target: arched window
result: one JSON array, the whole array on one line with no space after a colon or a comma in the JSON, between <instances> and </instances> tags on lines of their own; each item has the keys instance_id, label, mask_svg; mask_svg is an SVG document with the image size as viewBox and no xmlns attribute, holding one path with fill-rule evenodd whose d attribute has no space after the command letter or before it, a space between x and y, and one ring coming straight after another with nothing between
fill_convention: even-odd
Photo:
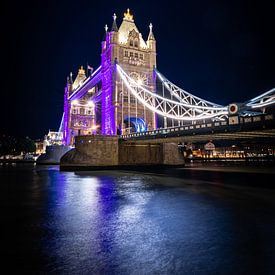
<instances>
[{"instance_id":1,"label":"arched window","mask_svg":"<svg viewBox=\"0 0 275 275\"><path fill-rule=\"evenodd\" d=\"M134 42L134 47L137 47L138 49L138 41L136 39Z\"/></svg>"},{"instance_id":2,"label":"arched window","mask_svg":"<svg viewBox=\"0 0 275 275\"><path fill-rule=\"evenodd\" d=\"M131 38L130 42L130 46L133 46L133 40Z\"/></svg>"}]
</instances>

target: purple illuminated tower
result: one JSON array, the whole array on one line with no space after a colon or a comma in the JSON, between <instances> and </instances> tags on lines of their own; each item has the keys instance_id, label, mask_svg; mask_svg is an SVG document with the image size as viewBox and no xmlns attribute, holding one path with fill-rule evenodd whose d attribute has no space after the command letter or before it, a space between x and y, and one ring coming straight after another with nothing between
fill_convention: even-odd
<instances>
[{"instance_id":1,"label":"purple illuminated tower","mask_svg":"<svg viewBox=\"0 0 275 275\"><path fill-rule=\"evenodd\" d=\"M67 78L67 85L65 86L64 97L64 119L63 136L63 140L65 145L70 145L70 136L69 125L70 109L70 105L69 98L68 100L72 87L72 81L71 77L73 75L70 75L70 77Z\"/></svg>"},{"instance_id":2,"label":"purple illuminated tower","mask_svg":"<svg viewBox=\"0 0 275 275\"><path fill-rule=\"evenodd\" d=\"M87 76L85 71L82 66L78 72L77 77L73 80L71 74L67 81L64 96L64 125L63 130L64 142L67 146L74 144L74 137L78 135L88 135L96 133L100 133L103 135L115 135L119 133L142 132L140 131L152 130L156 128L156 115L137 100L126 87L116 70L116 64L119 64L130 77L142 85L146 85L147 89L155 92L155 78L154 69L156 66L156 42L152 30L152 24L148 25L150 30L147 41L144 41L141 34L135 24L133 17L128 9L119 28L116 22L116 15L113 16L113 23L110 31L105 26L105 36L102 42L101 62L101 66L91 74Z\"/></svg>"},{"instance_id":3,"label":"purple illuminated tower","mask_svg":"<svg viewBox=\"0 0 275 275\"><path fill-rule=\"evenodd\" d=\"M115 86L114 80L115 76L115 59L113 58L114 50L114 44L117 40L117 31L108 32L107 25L104 30L106 30L105 41L102 42L101 69L102 80L101 78L102 85L102 111L101 130L103 135L115 135L116 131L114 98L113 98Z\"/></svg>"},{"instance_id":4,"label":"purple illuminated tower","mask_svg":"<svg viewBox=\"0 0 275 275\"><path fill-rule=\"evenodd\" d=\"M106 34L102 46L101 62L102 84L102 113L101 130L103 135L116 135L118 130L123 133L141 130L138 124L142 120L148 129L156 129L156 117L154 113L147 109L133 97L123 84L117 73L115 64L118 63L131 77L148 86L153 92L155 88L154 68L156 67L156 42L152 30L152 24L149 25L150 30L147 41L144 41L134 22L133 17L128 9L124 16L122 23L118 29L116 21L116 16L114 13L112 27L110 31L105 27Z\"/></svg>"},{"instance_id":5,"label":"purple illuminated tower","mask_svg":"<svg viewBox=\"0 0 275 275\"><path fill-rule=\"evenodd\" d=\"M85 87L84 83L88 83L88 80L86 76L85 71L82 66L78 71L77 76L73 82L72 76L72 72L67 79L67 83L65 87L64 96L64 112L63 139L65 145L70 145L74 144L74 140L75 136L82 135L89 135L95 133L95 105L92 99L93 95L96 93L97 87L97 83L91 87L89 86Z\"/></svg>"}]
</instances>

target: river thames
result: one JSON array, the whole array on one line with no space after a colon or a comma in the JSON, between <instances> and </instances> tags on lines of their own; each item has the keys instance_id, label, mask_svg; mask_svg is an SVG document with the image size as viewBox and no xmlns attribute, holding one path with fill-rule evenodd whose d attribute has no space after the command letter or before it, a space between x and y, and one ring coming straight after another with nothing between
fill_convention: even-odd
<instances>
[{"instance_id":1,"label":"river thames","mask_svg":"<svg viewBox=\"0 0 275 275\"><path fill-rule=\"evenodd\" d=\"M2 258L10 273L43 274L51 273L58 274L275 274L275 194L274 183L275 169L256 166L248 169L237 166L233 167L196 167L163 171L159 174L135 172L111 171L75 172L60 172L58 166L35 166L27 163L26 165L0 165L1 207L1 222L4 232L1 247Z\"/></svg>"}]
</instances>

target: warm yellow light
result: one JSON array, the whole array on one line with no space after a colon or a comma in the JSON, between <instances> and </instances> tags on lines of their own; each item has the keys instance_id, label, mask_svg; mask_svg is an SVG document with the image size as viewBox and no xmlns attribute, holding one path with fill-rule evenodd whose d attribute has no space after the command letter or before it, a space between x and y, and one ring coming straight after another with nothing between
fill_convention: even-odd
<instances>
[{"instance_id":1,"label":"warm yellow light","mask_svg":"<svg viewBox=\"0 0 275 275\"><path fill-rule=\"evenodd\" d=\"M131 21L133 21L133 16L134 15L130 14L130 10L128 7L127 12L127 14L125 11L124 15L124 19Z\"/></svg>"},{"instance_id":2,"label":"warm yellow light","mask_svg":"<svg viewBox=\"0 0 275 275\"><path fill-rule=\"evenodd\" d=\"M78 100L73 100L72 103L72 105L77 105L78 104Z\"/></svg>"}]
</instances>

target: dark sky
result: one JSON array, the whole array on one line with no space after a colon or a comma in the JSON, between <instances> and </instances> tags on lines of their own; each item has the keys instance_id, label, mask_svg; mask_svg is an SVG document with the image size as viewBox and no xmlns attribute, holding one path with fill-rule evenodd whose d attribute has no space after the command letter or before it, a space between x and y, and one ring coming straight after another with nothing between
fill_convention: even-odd
<instances>
[{"instance_id":1,"label":"dark sky","mask_svg":"<svg viewBox=\"0 0 275 275\"><path fill-rule=\"evenodd\" d=\"M224 1L220 0L206 1L176 1L172 0L162 1L122 1L62 0L26 1L9 1L2 7L1 22L2 71L1 84L1 125L0 132L40 139L50 129L58 129L63 109L63 94L66 77L71 70L76 76L78 67L87 63L96 68L100 63L100 50L105 24L111 25L113 12L117 13L119 25L122 19L124 11L128 8L132 10L137 27L143 34L143 38L147 39L148 25L152 21L154 34L157 41L157 60L158 68L166 77L179 86L200 97L222 104L245 101L275 86L275 34L274 1L241 1Z\"/></svg>"}]
</instances>

